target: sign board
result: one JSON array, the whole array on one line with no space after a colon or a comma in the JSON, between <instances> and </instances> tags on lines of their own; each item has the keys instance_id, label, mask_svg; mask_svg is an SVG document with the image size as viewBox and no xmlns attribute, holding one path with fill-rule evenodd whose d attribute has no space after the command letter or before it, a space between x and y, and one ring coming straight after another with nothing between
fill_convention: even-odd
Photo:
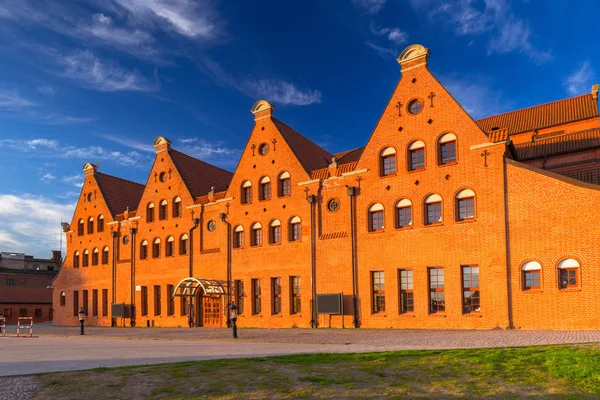
<instances>
[{"instance_id":1,"label":"sign board","mask_svg":"<svg viewBox=\"0 0 600 400\"><path fill-rule=\"evenodd\" d=\"M335 314L339 315L343 313L342 304L342 293L338 293L334 294L317 294L317 314Z\"/></svg>"}]
</instances>

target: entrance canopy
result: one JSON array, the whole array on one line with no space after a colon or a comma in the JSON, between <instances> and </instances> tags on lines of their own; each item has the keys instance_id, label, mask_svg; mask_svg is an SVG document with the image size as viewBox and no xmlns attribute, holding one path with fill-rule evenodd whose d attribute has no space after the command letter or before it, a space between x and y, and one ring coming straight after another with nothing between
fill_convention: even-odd
<instances>
[{"instance_id":1,"label":"entrance canopy","mask_svg":"<svg viewBox=\"0 0 600 400\"><path fill-rule=\"evenodd\" d=\"M202 289L202 293L214 295L223 295L227 294L222 281L217 280L193 278L194 277L188 277L179 282L174 291L173 296L188 297L192 297L196 295L199 289Z\"/></svg>"}]
</instances>

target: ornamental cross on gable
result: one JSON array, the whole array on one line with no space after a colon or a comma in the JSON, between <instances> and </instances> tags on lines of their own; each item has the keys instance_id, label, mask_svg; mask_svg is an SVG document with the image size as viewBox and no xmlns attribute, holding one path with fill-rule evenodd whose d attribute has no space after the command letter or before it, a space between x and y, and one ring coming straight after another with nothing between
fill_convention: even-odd
<instances>
[{"instance_id":1,"label":"ornamental cross on gable","mask_svg":"<svg viewBox=\"0 0 600 400\"><path fill-rule=\"evenodd\" d=\"M487 158L490 154L488 151L489 150L484 150L484 152L479 155L484 158L484 167L488 167Z\"/></svg>"},{"instance_id":2,"label":"ornamental cross on gable","mask_svg":"<svg viewBox=\"0 0 600 400\"><path fill-rule=\"evenodd\" d=\"M400 102L399 101L396 105L396 107L398 110L398 116L401 116L401 110L403 106L404 105Z\"/></svg>"},{"instance_id":3,"label":"ornamental cross on gable","mask_svg":"<svg viewBox=\"0 0 600 400\"><path fill-rule=\"evenodd\" d=\"M435 96L436 98L436 94L434 92L430 92L430 95L427 97L430 99L431 103L431 107L434 107L433 100Z\"/></svg>"}]
</instances>

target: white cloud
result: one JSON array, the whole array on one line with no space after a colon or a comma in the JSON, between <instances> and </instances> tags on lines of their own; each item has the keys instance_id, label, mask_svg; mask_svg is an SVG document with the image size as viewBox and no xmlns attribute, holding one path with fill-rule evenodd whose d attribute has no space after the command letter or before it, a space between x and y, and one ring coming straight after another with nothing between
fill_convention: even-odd
<instances>
[{"instance_id":1,"label":"white cloud","mask_svg":"<svg viewBox=\"0 0 600 400\"><path fill-rule=\"evenodd\" d=\"M152 145L138 142L130 139L125 139L125 138L107 134L98 135L105 139L125 146L133 149L141 151L150 153L154 153L156 151Z\"/></svg>"},{"instance_id":2,"label":"white cloud","mask_svg":"<svg viewBox=\"0 0 600 400\"><path fill-rule=\"evenodd\" d=\"M399 28L395 27L391 28L389 27L381 28L375 25L372 21L369 26L370 31L373 35L378 36L384 36L390 41L397 45L405 44L408 40L408 34Z\"/></svg>"},{"instance_id":3,"label":"white cloud","mask_svg":"<svg viewBox=\"0 0 600 400\"><path fill-rule=\"evenodd\" d=\"M53 96L56 94L56 90L51 86L47 85L43 85L43 86L38 87L38 92L46 96Z\"/></svg>"},{"instance_id":4,"label":"white cloud","mask_svg":"<svg viewBox=\"0 0 600 400\"><path fill-rule=\"evenodd\" d=\"M23 97L16 91L12 91L4 90L0 87L0 111L13 111L31 107L35 105L33 102Z\"/></svg>"},{"instance_id":5,"label":"white cloud","mask_svg":"<svg viewBox=\"0 0 600 400\"><path fill-rule=\"evenodd\" d=\"M57 179L53 174L49 173L44 173L40 178L40 180L47 183Z\"/></svg>"},{"instance_id":6,"label":"white cloud","mask_svg":"<svg viewBox=\"0 0 600 400\"><path fill-rule=\"evenodd\" d=\"M3 222L0 232L0 247L9 251L22 252L39 256L50 257L50 250L59 248L59 242L61 231L60 221L71 221L75 204L62 204L45 197L28 194L0 194L0 218Z\"/></svg>"},{"instance_id":7,"label":"white cloud","mask_svg":"<svg viewBox=\"0 0 600 400\"><path fill-rule=\"evenodd\" d=\"M316 103L320 103L322 99L322 95L320 91L316 90L308 90L304 91L299 89L293 84L289 82L273 79L262 79L258 80L248 80L243 84L248 92L259 98L264 98L273 103L285 105L295 105L304 106Z\"/></svg>"},{"instance_id":8,"label":"white cloud","mask_svg":"<svg viewBox=\"0 0 600 400\"><path fill-rule=\"evenodd\" d=\"M84 175L82 174L73 174L75 175L64 176L60 179L61 181L62 182L71 185L75 187L82 187L83 185L84 179Z\"/></svg>"},{"instance_id":9,"label":"white cloud","mask_svg":"<svg viewBox=\"0 0 600 400\"><path fill-rule=\"evenodd\" d=\"M591 66L589 61L585 61L580 68L576 70L567 77L564 82L564 85L567 91L571 95L578 95L589 91L596 76L595 72Z\"/></svg>"},{"instance_id":10,"label":"white cloud","mask_svg":"<svg viewBox=\"0 0 600 400\"><path fill-rule=\"evenodd\" d=\"M36 139L30 140L25 141L26 146L31 149L35 149L41 147L43 147L51 149L55 149L57 147L58 143L56 140L52 140L40 138Z\"/></svg>"},{"instance_id":11,"label":"white cloud","mask_svg":"<svg viewBox=\"0 0 600 400\"><path fill-rule=\"evenodd\" d=\"M352 4L357 8L362 11L368 14L377 14L382 9L386 2L386 0L352 0Z\"/></svg>"}]
</instances>

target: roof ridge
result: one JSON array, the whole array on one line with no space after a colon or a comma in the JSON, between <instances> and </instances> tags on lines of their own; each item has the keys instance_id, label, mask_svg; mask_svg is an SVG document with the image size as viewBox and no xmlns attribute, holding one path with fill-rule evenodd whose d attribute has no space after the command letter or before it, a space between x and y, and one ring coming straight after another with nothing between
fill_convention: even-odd
<instances>
[{"instance_id":1,"label":"roof ridge","mask_svg":"<svg viewBox=\"0 0 600 400\"><path fill-rule=\"evenodd\" d=\"M113 175L104 173L99 171L96 171L95 174L98 175L98 174L113 178L121 180L125 182L131 183L142 186L146 187L145 186L144 184L140 183L130 180Z\"/></svg>"}]
</instances>

